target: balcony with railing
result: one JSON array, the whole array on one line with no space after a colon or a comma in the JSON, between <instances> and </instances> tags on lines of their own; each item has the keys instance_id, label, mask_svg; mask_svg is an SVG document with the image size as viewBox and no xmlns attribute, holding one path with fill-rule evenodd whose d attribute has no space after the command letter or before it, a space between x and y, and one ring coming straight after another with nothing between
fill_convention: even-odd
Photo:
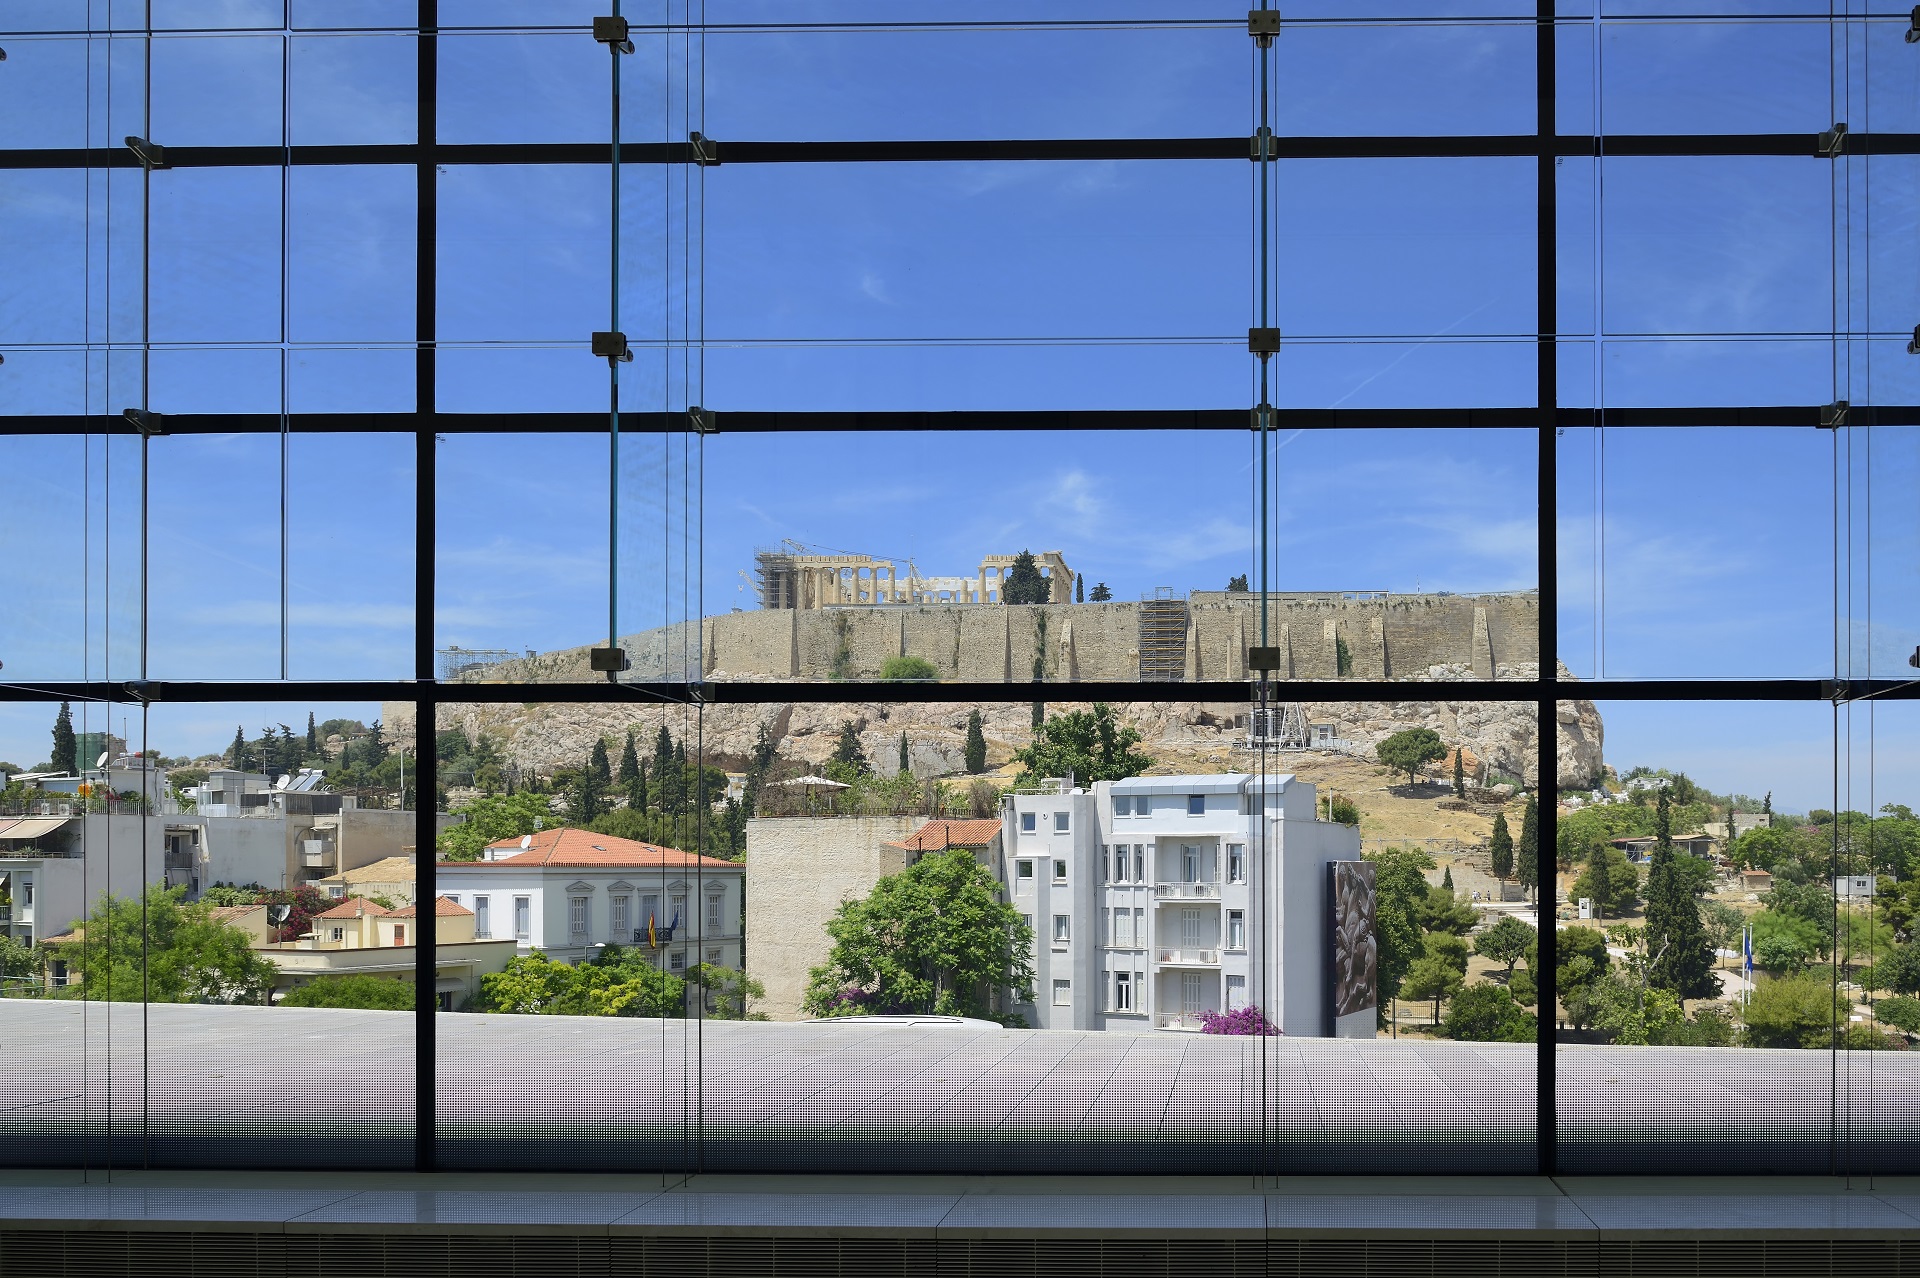
<instances>
[{"instance_id":1,"label":"balcony with railing","mask_svg":"<svg viewBox=\"0 0 1920 1278\"><path fill-rule=\"evenodd\" d=\"M1200 1033L1204 1028L1204 1024L1199 1013L1179 1012L1181 1013L1163 1013L1154 1017L1156 1028L1163 1030L1193 1033Z\"/></svg>"},{"instance_id":2,"label":"balcony with railing","mask_svg":"<svg viewBox=\"0 0 1920 1278\"><path fill-rule=\"evenodd\" d=\"M1173 966L1206 967L1217 967L1221 964L1219 951L1215 949L1187 948L1160 948L1155 951L1157 962L1162 965Z\"/></svg>"},{"instance_id":3,"label":"balcony with railing","mask_svg":"<svg viewBox=\"0 0 1920 1278\"><path fill-rule=\"evenodd\" d=\"M1199 900L1218 901L1221 895L1221 883L1217 881L1196 881L1192 882L1163 882L1156 885L1156 898L1168 900Z\"/></svg>"}]
</instances>

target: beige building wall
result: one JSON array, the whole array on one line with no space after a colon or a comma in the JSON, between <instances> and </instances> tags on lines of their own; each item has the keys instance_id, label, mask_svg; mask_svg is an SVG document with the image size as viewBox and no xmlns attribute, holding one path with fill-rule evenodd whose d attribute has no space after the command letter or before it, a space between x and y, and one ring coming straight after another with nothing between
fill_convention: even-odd
<instances>
[{"instance_id":1,"label":"beige building wall","mask_svg":"<svg viewBox=\"0 0 1920 1278\"><path fill-rule=\"evenodd\" d=\"M747 822L747 882L746 971L765 986L766 996L758 1008L776 1022L803 1019L801 1005L811 969L826 963L831 943L824 926L843 901L865 897L880 878L907 868L909 852L885 845L908 837L924 819L922 817L756 818Z\"/></svg>"}]
</instances>

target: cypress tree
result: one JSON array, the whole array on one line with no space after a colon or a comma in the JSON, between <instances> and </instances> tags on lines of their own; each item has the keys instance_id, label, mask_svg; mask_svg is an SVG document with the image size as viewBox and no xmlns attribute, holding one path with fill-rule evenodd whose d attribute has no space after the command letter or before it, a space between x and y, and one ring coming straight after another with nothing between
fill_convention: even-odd
<instances>
[{"instance_id":1,"label":"cypress tree","mask_svg":"<svg viewBox=\"0 0 1920 1278\"><path fill-rule=\"evenodd\" d=\"M1665 788L1658 796L1655 845L1647 885L1646 934L1650 982L1686 998L1704 998L1719 994L1719 986L1711 972L1711 952L1700 923L1697 903L1683 878L1676 872L1671 834L1671 803Z\"/></svg>"},{"instance_id":2,"label":"cypress tree","mask_svg":"<svg viewBox=\"0 0 1920 1278\"><path fill-rule=\"evenodd\" d=\"M588 766L603 792L613 781L609 757L604 737L595 741L591 750Z\"/></svg>"},{"instance_id":3,"label":"cypress tree","mask_svg":"<svg viewBox=\"0 0 1920 1278\"><path fill-rule=\"evenodd\" d=\"M1503 883L1511 876L1513 868L1513 842L1504 814L1500 812L1495 818L1489 844L1490 860L1492 873Z\"/></svg>"},{"instance_id":4,"label":"cypress tree","mask_svg":"<svg viewBox=\"0 0 1920 1278\"><path fill-rule=\"evenodd\" d=\"M570 819L573 824L583 826L595 821L604 811L604 796L601 782L594 769L590 766L579 770L569 799Z\"/></svg>"},{"instance_id":5,"label":"cypress tree","mask_svg":"<svg viewBox=\"0 0 1920 1278\"><path fill-rule=\"evenodd\" d=\"M849 719L843 722L833 755L833 760L850 766L856 773L863 775L870 774L872 769L864 753L858 734L857 726L853 720Z\"/></svg>"},{"instance_id":6,"label":"cypress tree","mask_svg":"<svg viewBox=\"0 0 1920 1278\"><path fill-rule=\"evenodd\" d=\"M1085 603L1085 584L1083 575L1076 575L1075 590L1076 588L1076 603Z\"/></svg>"},{"instance_id":7,"label":"cypress tree","mask_svg":"<svg viewBox=\"0 0 1920 1278\"><path fill-rule=\"evenodd\" d=\"M644 810L645 805L644 788L642 782L642 774L633 731L629 729L626 735L616 778L620 790L627 796L630 808L636 811Z\"/></svg>"},{"instance_id":8,"label":"cypress tree","mask_svg":"<svg viewBox=\"0 0 1920 1278\"><path fill-rule=\"evenodd\" d=\"M1454 751L1453 770L1453 788L1456 798L1464 798L1464 779L1462 751L1457 745ZM1504 829L1504 823L1500 822L1495 829Z\"/></svg>"},{"instance_id":9,"label":"cypress tree","mask_svg":"<svg viewBox=\"0 0 1920 1278\"><path fill-rule=\"evenodd\" d=\"M53 747L51 766L54 772L72 775L78 772L77 741L72 725L70 702L62 701L52 729Z\"/></svg>"},{"instance_id":10,"label":"cypress tree","mask_svg":"<svg viewBox=\"0 0 1920 1278\"><path fill-rule=\"evenodd\" d=\"M1530 890L1537 889L1538 869L1538 844L1539 840L1537 796L1529 793L1524 813L1521 833L1517 847L1517 858L1516 871L1523 884Z\"/></svg>"},{"instance_id":11,"label":"cypress tree","mask_svg":"<svg viewBox=\"0 0 1920 1278\"><path fill-rule=\"evenodd\" d=\"M243 729L237 725L235 736L228 750L229 766L238 770L248 770L250 754Z\"/></svg>"},{"instance_id":12,"label":"cypress tree","mask_svg":"<svg viewBox=\"0 0 1920 1278\"><path fill-rule=\"evenodd\" d=\"M1595 919L1604 919L1606 903L1611 893L1610 870L1607 854L1611 849L1609 844L1603 841L1596 841L1590 852L1588 865L1594 896Z\"/></svg>"},{"instance_id":13,"label":"cypress tree","mask_svg":"<svg viewBox=\"0 0 1920 1278\"><path fill-rule=\"evenodd\" d=\"M986 744L984 738L982 717L977 707L970 713L965 744L965 767L968 774L977 774L986 771Z\"/></svg>"},{"instance_id":14,"label":"cypress tree","mask_svg":"<svg viewBox=\"0 0 1920 1278\"><path fill-rule=\"evenodd\" d=\"M1443 870L1443 878L1440 886L1450 893L1454 891L1454 883L1452 878L1450 865Z\"/></svg>"},{"instance_id":15,"label":"cypress tree","mask_svg":"<svg viewBox=\"0 0 1920 1278\"><path fill-rule=\"evenodd\" d=\"M899 740L898 763L898 773L910 776L911 770L907 735L903 729Z\"/></svg>"},{"instance_id":16,"label":"cypress tree","mask_svg":"<svg viewBox=\"0 0 1920 1278\"><path fill-rule=\"evenodd\" d=\"M314 713L310 711L306 734L306 758L318 758L322 752L316 726Z\"/></svg>"}]
</instances>

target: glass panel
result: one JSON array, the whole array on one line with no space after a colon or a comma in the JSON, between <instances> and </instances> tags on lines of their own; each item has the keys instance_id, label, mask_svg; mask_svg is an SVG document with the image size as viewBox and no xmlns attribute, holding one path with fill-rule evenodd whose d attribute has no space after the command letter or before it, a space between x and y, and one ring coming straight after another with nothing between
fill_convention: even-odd
<instances>
[{"instance_id":1,"label":"glass panel","mask_svg":"<svg viewBox=\"0 0 1920 1278\"><path fill-rule=\"evenodd\" d=\"M384 144L410 143L416 139L417 52L414 38L370 35L293 38L290 49L288 113L291 144L298 145ZM417 20L417 4L391 15L407 26ZM344 18L328 5L327 17ZM367 17L387 17L375 9ZM358 25L343 20L337 25Z\"/></svg>"},{"instance_id":2,"label":"glass panel","mask_svg":"<svg viewBox=\"0 0 1920 1278\"><path fill-rule=\"evenodd\" d=\"M611 134L609 50L583 29L563 32L449 33L444 30L439 37L439 141L453 143L607 142ZM627 142L668 140L665 132L667 37L642 30L644 19L629 12L635 53L621 56L621 136ZM545 26L555 19L544 5L536 20Z\"/></svg>"},{"instance_id":3,"label":"glass panel","mask_svg":"<svg viewBox=\"0 0 1920 1278\"><path fill-rule=\"evenodd\" d=\"M1133 162L1125 164L960 164L724 166L707 180L707 320L712 339L843 338L931 339L1106 336L1188 338L1229 334L1244 312L1249 264L1244 217L1245 163ZM774 207L783 215L771 224L763 214Z\"/></svg>"},{"instance_id":4,"label":"glass panel","mask_svg":"<svg viewBox=\"0 0 1920 1278\"><path fill-rule=\"evenodd\" d=\"M19 265L0 288L7 304L0 307L0 341L11 343L85 342L88 331L89 274L88 175L81 171L25 171L0 173L0 238L15 249L8 255Z\"/></svg>"},{"instance_id":5,"label":"glass panel","mask_svg":"<svg viewBox=\"0 0 1920 1278\"><path fill-rule=\"evenodd\" d=\"M1832 165L1814 157L1614 157L1603 160L1601 208L1604 241L1599 268L1604 289L1601 332L1612 334L1805 334L1830 328L1832 309Z\"/></svg>"},{"instance_id":6,"label":"glass panel","mask_svg":"<svg viewBox=\"0 0 1920 1278\"><path fill-rule=\"evenodd\" d=\"M1575 1174L1687 1172L1705 1165L1740 1165L1762 1173L1826 1174L1848 1119L1834 1104L1833 1028L1844 1016L1834 998L1834 896L1829 878L1834 804L1833 711L1819 704L1598 702L1586 727L1597 745L1603 722L1608 767L1600 784L1562 790L1557 829L1559 878L1558 1137L1561 1168ZM1841 911L1865 932L1866 909ZM1562 703L1562 719L1581 717L1580 703ZM1671 851L1660 844L1663 814ZM1727 847L1729 812L1736 837Z\"/></svg>"},{"instance_id":7,"label":"glass panel","mask_svg":"<svg viewBox=\"0 0 1920 1278\"><path fill-rule=\"evenodd\" d=\"M1145 676L1148 631L1165 640L1172 666L1150 677L1233 680L1245 676L1244 647L1258 642L1258 595L1228 593L1233 584L1257 586L1253 458L1247 437L1232 433L992 433L961 436L878 434L839 439L805 434L734 435L724 432L707 442L710 511L703 548L707 678L876 679L892 657L924 660L932 678L1024 682L1038 660L1046 681L1131 680ZM1286 653L1282 677L1430 677L1443 666L1457 677L1531 677L1537 636L1533 522L1507 496L1532 476L1533 433L1405 432L1382 434L1282 431L1274 441L1273 628ZM1004 477L971 495L963 516L928 523L906 515L927 500L918 476L952 468L957 449L998 460ZM998 607L1018 553L1033 551L1052 607ZM886 461L899 483L860 485L832 499L850 446ZM1365 503L1324 503L1327 491L1368 493ZM1221 490L1220 479L1238 474L1238 495ZM644 649L664 636L633 638Z\"/></svg>"},{"instance_id":8,"label":"glass panel","mask_svg":"<svg viewBox=\"0 0 1920 1278\"><path fill-rule=\"evenodd\" d=\"M1414 1163L1518 1171L1532 1158L1532 1032L1524 938L1508 959L1459 938L1484 909L1524 914L1525 901L1487 902L1500 883L1452 857L1459 893L1436 896L1444 869L1415 832L1367 854L1384 874L1378 908L1437 920L1433 936L1411 929L1450 1006L1438 1041L1413 949L1348 953L1360 969L1343 977L1325 922L1333 886L1327 862L1361 860L1360 822L1406 803L1397 781L1333 748L1290 754L1285 787L1256 775L1261 753L1244 748L1246 705L1213 706L1197 727L1168 704L1128 703L1110 709L1151 756L1188 773L1120 781L1151 801L1121 810L1105 781L1087 791L1022 777L1012 755L1035 736L1026 705L442 706L436 743L443 769L486 782L449 800L474 819L441 835L438 891L487 898L489 929L524 933L510 977L483 982L484 1023L447 1022L441 1050L442 1155L457 1166L550 1165L648 1171L676 1166L683 1123L707 1167L805 1170L827 1157L880 1168L1094 1170L1116 1160L1178 1172L1268 1156L1289 1167L1363 1171ZM853 973L825 927L862 900L884 917L887 883L939 884L910 899L976 900L1018 940L975 979L946 981L944 995ZM1535 709L1525 704L1435 707L1493 785L1528 768ZM597 1065L558 1084L501 1090L488 1063L503 1033L525 1053L583 1049L524 1019L545 1012L640 1016L643 1020L576 1021ZM1401 725L1328 703L1305 708L1366 752ZM1472 1106L1471 1135L1436 1146L1398 1114ZM1453 817L1456 838L1486 838L1512 786L1482 795L1491 809ZM1376 972L1406 976L1397 1031L1371 1005ZM1139 872L1103 880L1095 859L1120 839L1138 847ZM1233 999L1241 1026L1284 1028L1285 1036L1199 1033ZM1225 1078L1267 1073L1270 1114ZM1188 1137L1168 1143L1144 1116L1178 1110ZM1244 882L1227 875L1224 830L1250 855ZM1324 1019L1343 990L1358 1007L1339 1017L1336 1044ZM968 721L978 710L985 758L968 760ZM1226 907L1240 912L1242 944L1223 947ZM928 1016L929 1024L874 1024L868 1017ZM683 1014L705 1019L695 1056ZM1193 769L1196 748L1234 762ZM1124 930L1097 923L1111 909L1128 910ZM1187 815L1200 792L1209 834ZM882 947L925 930L910 919ZM1089 706L1051 704L1049 714L1094 713Z\"/></svg>"},{"instance_id":9,"label":"glass panel","mask_svg":"<svg viewBox=\"0 0 1920 1278\"><path fill-rule=\"evenodd\" d=\"M87 40L44 37L8 39L6 75L0 77L0 147L33 149L82 147L86 145L89 109L88 74L91 51Z\"/></svg>"},{"instance_id":10,"label":"glass panel","mask_svg":"<svg viewBox=\"0 0 1920 1278\"><path fill-rule=\"evenodd\" d=\"M1825 14L1817 20L1753 22L1728 21L1607 23L1601 27L1601 127L1608 134L1819 133L1833 123L1829 70L1833 44Z\"/></svg>"},{"instance_id":11,"label":"glass panel","mask_svg":"<svg viewBox=\"0 0 1920 1278\"><path fill-rule=\"evenodd\" d=\"M159 679L259 679L285 677L282 617L284 521L283 463L280 436L185 436L154 439L149 445L148 511L151 533L146 545L148 677Z\"/></svg>"},{"instance_id":12,"label":"glass panel","mask_svg":"<svg viewBox=\"0 0 1920 1278\"><path fill-rule=\"evenodd\" d=\"M295 435L288 437L287 674L294 679L405 679L414 673L415 441L406 435Z\"/></svg>"},{"instance_id":13,"label":"glass panel","mask_svg":"<svg viewBox=\"0 0 1920 1278\"><path fill-rule=\"evenodd\" d=\"M1212 137L1242 129L1246 111L1246 34L1218 27L1011 29L794 29L793 27L716 32L706 38L707 116L712 137L755 140L892 140L950 138ZM982 68L991 67L996 92L980 94ZM1317 69L1337 85L1348 66Z\"/></svg>"},{"instance_id":14,"label":"glass panel","mask_svg":"<svg viewBox=\"0 0 1920 1278\"><path fill-rule=\"evenodd\" d=\"M315 166L291 170L288 245L289 336L294 341L411 342L415 334L416 260L416 177L411 167Z\"/></svg>"},{"instance_id":15,"label":"glass panel","mask_svg":"<svg viewBox=\"0 0 1920 1278\"><path fill-rule=\"evenodd\" d=\"M442 677L466 673L465 666L516 659L532 667L522 680L576 678L585 655L572 650L604 642L608 612L608 440L597 435L450 435L437 449L440 489L467 493L465 500L439 503L436 537L436 646L451 665Z\"/></svg>"},{"instance_id":16,"label":"glass panel","mask_svg":"<svg viewBox=\"0 0 1920 1278\"><path fill-rule=\"evenodd\" d=\"M198 146L279 145L283 139L283 86L284 38L274 36L202 37L162 37L151 41L152 95L150 139L164 146ZM277 14L271 25L279 26Z\"/></svg>"},{"instance_id":17,"label":"glass panel","mask_svg":"<svg viewBox=\"0 0 1920 1278\"><path fill-rule=\"evenodd\" d=\"M611 240L607 229L608 175L605 166L526 166L444 167L439 187L439 336L446 341L576 342L584 361L590 333L605 326L609 311L606 264Z\"/></svg>"},{"instance_id":18,"label":"glass panel","mask_svg":"<svg viewBox=\"0 0 1920 1278\"><path fill-rule=\"evenodd\" d=\"M1833 599L1832 516L1833 437L1810 429L1733 428L1677 429L1611 427L1604 430L1566 428L1559 439L1560 583L1561 659L1581 678L1820 678L1830 673L1833 659L1828 624Z\"/></svg>"},{"instance_id":19,"label":"glass panel","mask_svg":"<svg viewBox=\"0 0 1920 1278\"><path fill-rule=\"evenodd\" d=\"M164 170L151 175L151 337L156 342L237 341L279 341L283 335L280 249L281 177L278 170L261 168Z\"/></svg>"}]
</instances>

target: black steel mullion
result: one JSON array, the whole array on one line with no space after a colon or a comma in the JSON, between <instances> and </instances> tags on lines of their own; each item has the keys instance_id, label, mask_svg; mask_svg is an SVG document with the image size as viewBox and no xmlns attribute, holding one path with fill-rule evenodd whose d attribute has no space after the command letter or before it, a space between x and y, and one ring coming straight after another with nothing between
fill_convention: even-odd
<instances>
[{"instance_id":1,"label":"black steel mullion","mask_svg":"<svg viewBox=\"0 0 1920 1278\"><path fill-rule=\"evenodd\" d=\"M414 927L415 981L415 1170L428 1173L437 1167L437 892L435 862L437 773L434 633L437 500L435 439L437 304L437 54L438 0L419 0L416 46L416 233L415 494L414 689L396 698L413 700L415 757L414 852L416 886Z\"/></svg>"},{"instance_id":2,"label":"black steel mullion","mask_svg":"<svg viewBox=\"0 0 1920 1278\"><path fill-rule=\"evenodd\" d=\"M1536 960L1532 965L1536 988L1536 1166L1538 1174L1552 1177L1557 1171L1556 967L1557 939L1555 934L1557 879L1539 867L1554 865L1552 834L1557 794L1557 526L1556 425L1548 420L1537 428L1537 576L1539 596L1537 647L1541 698L1537 703L1537 733ZM1557 112L1555 0L1538 0L1536 32L1536 122L1538 141L1536 209L1537 407L1557 419Z\"/></svg>"},{"instance_id":3,"label":"black steel mullion","mask_svg":"<svg viewBox=\"0 0 1920 1278\"><path fill-rule=\"evenodd\" d=\"M712 142L719 164L1213 160L1250 159L1250 138L966 139ZM1575 136L1518 135L1275 137L1274 154L1278 160L1331 159L1475 158L1599 155L1602 142L1609 156L1654 157L1818 156L1817 133ZM610 143L477 143L438 145L427 139L415 144L167 147L167 164L174 168L334 165L418 165L430 153L441 163L468 165L611 164ZM125 148L0 148L0 170L134 168L139 160ZM1848 134L1845 145L1849 154L1920 155L1920 133L1864 133ZM675 165L695 162L690 143L622 143L622 165Z\"/></svg>"}]
</instances>

